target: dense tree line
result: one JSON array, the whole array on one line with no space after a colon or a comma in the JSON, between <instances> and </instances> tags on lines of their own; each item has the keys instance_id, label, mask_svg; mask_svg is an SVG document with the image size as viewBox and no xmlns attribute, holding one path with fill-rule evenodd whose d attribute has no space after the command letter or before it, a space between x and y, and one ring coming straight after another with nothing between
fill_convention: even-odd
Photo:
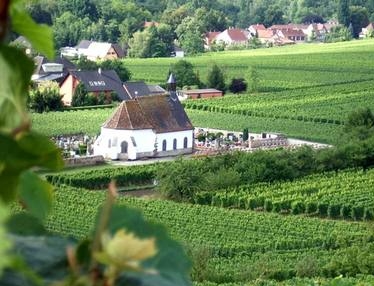
<instances>
[{"instance_id":1,"label":"dense tree line","mask_svg":"<svg viewBox=\"0 0 374 286\"><path fill-rule=\"evenodd\" d=\"M354 36L357 36L362 26L374 20L374 0L333 0L329 1L293 0L238 0L234 1L222 0L180 0L176 1L164 0L65 0L58 1L46 0L33 1L29 0L27 7L34 19L38 22L53 25L55 38L57 47L76 45L81 39L116 42L126 47L130 45L131 55L143 57L169 56L172 49L173 40L178 39L180 44L189 53L197 53L203 50L202 34L208 31L221 31L228 27L232 26L244 28L251 24L263 23L267 26L291 22L300 23L323 22L332 18L337 19L348 28L350 24ZM144 21L155 21L163 24L162 26L144 30ZM144 46L143 50L138 48Z\"/></svg>"}]
</instances>

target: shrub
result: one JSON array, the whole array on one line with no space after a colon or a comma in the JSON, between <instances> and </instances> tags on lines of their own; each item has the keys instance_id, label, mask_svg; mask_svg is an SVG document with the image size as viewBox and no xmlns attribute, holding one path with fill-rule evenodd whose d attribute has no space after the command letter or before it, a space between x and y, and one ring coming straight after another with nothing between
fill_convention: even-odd
<instances>
[{"instance_id":1,"label":"shrub","mask_svg":"<svg viewBox=\"0 0 374 286\"><path fill-rule=\"evenodd\" d=\"M29 96L29 106L31 110L40 113L47 111L57 111L63 109L62 97L59 93L59 87L57 83L49 81L41 84L38 87L31 90Z\"/></svg>"},{"instance_id":2,"label":"shrub","mask_svg":"<svg viewBox=\"0 0 374 286\"><path fill-rule=\"evenodd\" d=\"M235 94L243 92L247 90L247 84L244 78L232 78L231 82L229 86L229 89L232 93L236 93Z\"/></svg>"}]
</instances>

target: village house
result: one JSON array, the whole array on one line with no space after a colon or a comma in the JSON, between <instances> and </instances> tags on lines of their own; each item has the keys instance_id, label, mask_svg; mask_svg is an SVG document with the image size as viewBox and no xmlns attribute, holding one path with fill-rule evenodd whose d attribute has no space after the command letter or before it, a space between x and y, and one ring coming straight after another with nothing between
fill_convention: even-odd
<instances>
[{"instance_id":1,"label":"village house","mask_svg":"<svg viewBox=\"0 0 374 286\"><path fill-rule=\"evenodd\" d=\"M204 45L205 50L209 50L211 46L214 42L216 38L216 36L220 34L222 32L218 32L214 31L214 32L211 31L205 34Z\"/></svg>"},{"instance_id":2,"label":"village house","mask_svg":"<svg viewBox=\"0 0 374 286\"><path fill-rule=\"evenodd\" d=\"M66 58L62 56L56 58L52 61L43 56L34 56L35 69L31 78L35 82L37 83L45 81L55 81L59 83L65 78L70 71L76 70L76 66Z\"/></svg>"},{"instance_id":3,"label":"village house","mask_svg":"<svg viewBox=\"0 0 374 286\"><path fill-rule=\"evenodd\" d=\"M374 35L374 23L372 22L370 23L369 24L369 25L363 28L362 29L362 30L359 35L360 38L366 38L370 37Z\"/></svg>"},{"instance_id":4,"label":"village house","mask_svg":"<svg viewBox=\"0 0 374 286\"><path fill-rule=\"evenodd\" d=\"M194 141L193 132L194 129L176 94L175 85L169 80L169 93L160 95L143 96L123 101L113 114L104 124L101 128L101 132L94 144L94 155L101 155L108 159L133 160L148 157L153 157L174 156L184 154L192 153Z\"/></svg>"},{"instance_id":5,"label":"village house","mask_svg":"<svg viewBox=\"0 0 374 286\"><path fill-rule=\"evenodd\" d=\"M68 57L79 57L83 56L92 61L103 60L109 60L122 58L126 55L124 51L118 44L114 44L106 42L98 42L86 40L82 40L75 48L69 47L65 47L61 49L61 54Z\"/></svg>"},{"instance_id":6,"label":"village house","mask_svg":"<svg viewBox=\"0 0 374 286\"><path fill-rule=\"evenodd\" d=\"M248 29L248 30L253 37L258 37L259 30L260 31L266 31L266 27L262 24L257 24L255 25L250 25Z\"/></svg>"},{"instance_id":7,"label":"village house","mask_svg":"<svg viewBox=\"0 0 374 286\"><path fill-rule=\"evenodd\" d=\"M312 23L314 24L310 24L307 29L304 29L303 31L306 36L308 41L313 41L315 40L320 41L324 41L327 33L329 32L325 26L325 24L317 23Z\"/></svg>"},{"instance_id":8,"label":"village house","mask_svg":"<svg viewBox=\"0 0 374 286\"><path fill-rule=\"evenodd\" d=\"M229 28L215 36L212 40L218 43L218 42L222 42L223 43L227 46L236 45L243 45L247 44L249 39L252 37L250 33L248 31L240 29L234 28Z\"/></svg>"},{"instance_id":9,"label":"village house","mask_svg":"<svg viewBox=\"0 0 374 286\"><path fill-rule=\"evenodd\" d=\"M101 93L103 93L108 97L115 93L120 101L130 99L130 97L127 93L123 87L122 82L115 71L109 70L104 71L99 68L98 70L94 71L70 71L69 73L60 84L60 95L62 95L62 100L65 105L70 106L71 104L74 93L78 85L81 83L83 84L88 92L98 96Z\"/></svg>"},{"instance_id":10,"label":"village house","mask_svg":"<svg viewBox=\"0 0 374 286\"><path fill-rule=\"evenodd\" d=\"M302 30L292 29L280 29L276 30L276 34L280 37L278 38L289 40L290 42L288 43L301 43L305 42L306 37L303 31ZM286 44L286 40L284 43Z\"/></svg>"}]
</instances>

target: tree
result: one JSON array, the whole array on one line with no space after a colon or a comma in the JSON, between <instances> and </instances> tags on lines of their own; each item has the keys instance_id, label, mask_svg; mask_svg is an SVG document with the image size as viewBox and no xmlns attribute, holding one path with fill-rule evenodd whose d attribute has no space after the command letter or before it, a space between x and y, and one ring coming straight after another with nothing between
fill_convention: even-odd
<instances>
[{"instance_id":1,"label":"tree","mask_svg":"<svg viewBox=\"0 0 374 286\"><path fill-rule=\"evenodd\" d=\"M248 140L249 138L249 133L248 128L244 128L243 131L243 137L242 138L244 142Z\"/></svg>"},{"instance_id":2,"label":"tree","mask_svg":"<svg viewBox=\"0 0 374 286\"><path fill-rule=\"evenodd\" d=\"M258 91L259 77L259 75L256 68L253 66L252 65L249 69L249 91L253 93Z\"/></svg>"},{"instance_id":3,"label":"tree","mask_svg":"<svg viewBox=\"0 0 374 286\"><path fill-rule=\"evenodd\" d=\"M99 66L104 70L114 70L117 74L121 80L123 82L128 81L131 77L131 73L125 66L123 61L119 59L115 59L113 60L106 60L99 63Z\"/></svg>"},{"instance_id":4,"label":"tree","mask_svg":"<svg viewBox=\"0 0 374 286\"><path fill-rule=\"evenodd\" d=\"M203 23L199 22L196 18L192 17L186 17L182 22L177 28L176 32L178 37L179 42L184 50L187 54L191 55L199 53L204 52L203 27Z\"/></svg>"},{"instance_id":5,"label":"tree","mask_svg":"<svg viewBox=\"0 0 374 286\"><path fill-rule=\"evenodd\" d=\"M237 94L247 90L247 84L245 80L246 79L240 78L232 78L231 82L229 86L229 90L233 93Z\"/></svg>"},{"instance_id":6,"label":"tree","mask_svg":"<svg viewBox=\"0 0 374 286\"><path fill-rule=\"evenodd\" d=\"M352 112L348 115L348 119L345 125L344 129L346 133L350 134L351 138L355 138L361 140L366 139L374 134L374 115L369 108L362 108Z\"/></svg>"},{"instance_id":7,"label":"tree","mask_svg":"<svg viewBox=\"0 0 374 286\"><path fill-rule=\"evenodd\" d=\"M86 37L87 27L90 27L92 23L89 18L79 18L78 16L74 15L70 12L65 12L54 21L54 36L55 42L57 47L70 46L75 46L78 42Z\"/></svg>"},{"instance_id":8,"label":"tree","mask_svg":"<svg viewBox=\"0 0 374 286\"><path fill-rule=\"evenodd\" d=\"M185 60L179 60L179 61L171 66L170 71L170 72L174 74L175 77L177 82L177 86L180 87L196 85L200 85L200 82L197 75L196 74L193 69L193 65L189 62Z\"/></svg>"},{"instance_id":9,"label":"tree","mask_svg":"<svg viewBox=\"0 0 374 286\"><path fill-rule=\"evenodd\" d=\"M75 107L80 106L90 105L88 97L89 97L88 92L84 84L80 83L79 83L74 92L72 99L71 105Z\"/></svg>"},{"instance_id":10,"label":"tree","mask_svg":"<svg viewBox=\"0 0 374 286\"><path fill-rule=\"evenodd\" d=\"M207 85L208 87L218 89L218 90L225 91L226 88L224 75L222 71L218 66L217 64L214 64L208 72L207 79Z\"/></svg>"},{"instance_id":11,"label":"tree","mask_svg":"<svg viewBox=\"0 0 374 286\"><path fill-rule=\"evenodd\" d=\"M265 15L263 23L266 27L276 24L283 24L284 22L284 14L282 10L279 6L273 5L272 5L267 9L266 10Z\"/></svg>"},{"instance_id":12,"label":"tree","mask_svg":"<svg viewBox=\"0 0 374 286\"><path fill-rule=\"evenodd\" d=\"M146 31L139 31L134 33L132 38L129 41L129 57L145 58L150 57L150 51L151 53L150 47L151 39L151 35L148 30L144 30Z\"/></svg>"},{"instance_id":13,"label":"tree","mask_svg":"<svg viewBox=\"0 0 374 286\"><path fill-rule=\"evenodd\" d=\"M29 99L29 103L30 109L36 112L41 113L45 111L53 111L62 110L63 108L62 96L59 93L59 85L55 82L45 82L36 88L35 88L30 91Z\"/></svg>"},{"instance_id":14,"label":"tree","mask_svg":"<svg viewBox=\"0 0 374 286\"><path fill-rule=\"evenodd\" d=\"M84 56L80 56L76 63L77 68L81 70L97 70L99 66L97 62L89 60Z\"/></svg>"},{"instance_id":15,"label":"tree","mask_svg":"<svg viewBox=\"0 0 374 286\"><path fill-rule=\"evenodd\" d=\"M350 17L349 4L349 0L339 0L338 3L338 21L343 25L346 27L348 27L350 23Z\"/></svg>"},{"instance_id":16,"label":"tree","mask_svg":"<svg viewBox=\"0 0 374 286\"><path fill-rule=\"evenodd\" d=\"M359 6L351 6L350 9L350 25L352 25L353 35L353 37L358 38L360 31L361 33L362 28L367 26L369 23L369 17L367 9L363 7Z\"/></svg>"}]
</instances>

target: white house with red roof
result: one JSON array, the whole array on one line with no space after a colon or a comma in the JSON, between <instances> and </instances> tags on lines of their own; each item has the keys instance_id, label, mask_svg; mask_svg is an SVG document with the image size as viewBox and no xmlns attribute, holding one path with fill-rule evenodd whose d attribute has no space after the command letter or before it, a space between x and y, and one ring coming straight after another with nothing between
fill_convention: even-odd
<instances>
[{"instance_id":1,"label":"white house with red roof","mask_svg":"<svg viewBox=\"0 0 374 286\"><path fill-rule=\"evenodd\" d=\"M252 36L257 36L260 30L261 31L266 31L266 27L262 24L256 24L254 25L250 25L248 29L248 30Z\"/></svg>"},{"instance_id":2,"label":"white house with red roof","mask_svg":"<svg viewBox=\"0 0 374 286\"><path fill-rule=\"evenodd\" d=\"M242 29L234 28L229 28L215 36L214 41L219 42L221 42L228 46L233 45L243 45L247 43L250 38L252 38L251 34L247 31Z\"/></svg>"}]
</instances>

